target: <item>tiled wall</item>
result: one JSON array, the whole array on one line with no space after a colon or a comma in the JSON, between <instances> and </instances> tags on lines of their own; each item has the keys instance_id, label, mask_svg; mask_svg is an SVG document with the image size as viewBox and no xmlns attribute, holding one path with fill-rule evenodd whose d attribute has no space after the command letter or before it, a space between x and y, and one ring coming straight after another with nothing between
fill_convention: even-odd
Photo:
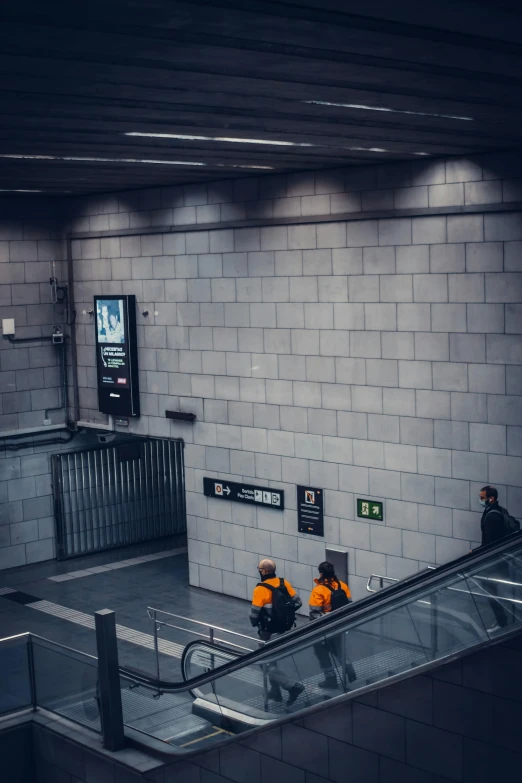
<instances>
[{"instance_id":1,"label":"tiled wall","mask_svg":"<svg viewBox=\"0 0 522 783\"><path fill-rule=\"evenodd\" d=\"M74 242L82 418L98 419L91 316L92 294L135 293L138 299L142 418L131 426L134 432L185 437L191 584L247 598L255 582L259 557L272 555L285 575L305 594L328 543L349 552L350 584L356 598L365 594L366 578L373 572L400 578L428 564L443 563L468 551L480 539L478 488L493 481L512 513L522 515L522 339L522 214L493 210L521 198L519 158L493 155L483 159L438 161L281 177L274 176L92 199L80 205L72 230L93 231L172 224L225 223L221 229L86 238ZM202 494L204 474L286 489L287 510L279 512L208 499ZM299 482L325 488L326 539L297 534L295 487ZM385 523L370 523L356 519L356 496L384 500ZM165 409L196 412L195 425L167 422ZM264 217L266 225L227 228L226 221ZM371 211L388 210L387 217L372 218ZM352 210L354 219L335 217Z\"/></svg>"},{"instance_id":2,"label":"tiled wall","mask_svg":"<svg viewBox=\"0 0 522 783\"><path fill-rule=\"evenodd\" d=\"M0 335L0 570L54 557L54 525L52 516L49 453L60 449L60 445L42 447L35 442L43 437L28 437L22 450L12 451L7 447L22 441L2 438L7 433L20 430L43 428L46 409L60 404L61 395L58 350L48 343L23 343L15 345ZM64 324L63 307L51 303L49 259L56 260L56 274L62 284L65 280L64 243L59 237L59 216L62 205L33 198L23 200L2 198L0 202L0 318L15 318L16 338L50 335L55 324ZM66 421L64 410L48 412L52 425ZM56 432L48 431L48 437L56 436Z\"/></svg>"},{"instance_id":3,"label":"tiled wall","mask_svg":"<svg viewBox=\"0 0 522 783\"><path fill-rule=\"evenodd\" d=\"M521 469L521 275L522 217L517 211L497 212L498 206L516 208L522 194L520 156L492 155L478 159L417 162L302 175L274 176L118 194L76 201L68 229L91 233L73 244L77 302L79 379L82 419L105 421L97 407L91 310L93 294L137 294L143 416L129 428L136 433L185 437L192 584L247 597L254 582L258 557L269 554L303 592L309 588L315 565L324 557L325 543L349 552L351 589L358 598L371 571L400 577L428 563L441 563L466 551L478 538L477 486L494 481L513 513L522 514ZM69 205L31 202L32 207L2 209L0 224L0 291L3 317L15 316L18 336L46 333L63 318L50 303L48 257L64 258L56 227ZM41 425L44 408L59 400L57 357L50 346L15 346L0 340L1 428L5 430ZM0 487L0 562L27 562L27 546L34 542L39 519L29 513L40 474L16 459L0 463L6 477ZM217 475L286 489L287 510L283 513L207 500L202 493L202 475ZM297 535L294 485L303 482L326 488L326 540ZM356 495L385 501L384 525L355 520ZM165 409L196 411L196 425L167 423ZM202 229L155 234L154 227L168 225ZM38 559L51 554L38 545Z\"/></svg>"},{"instance_id":4,"label":"tiled wall","mask_svg":"<svg viewBox=\"0 0 522 783\"><path fill-rule=\"evenodd\" d=\"M58 203L48 203L32 198L25 202L21 198L15 201L0 198L0 318L15 318L16 338L50 335L55 324L64 324L63 306L52 305L49 260L55 259L57 276L62 284L66 277L64 260L65 244L59 237L58 213L62 210ZM0 340L0 438L2 432L43 426L46 408L56 407L60 403L59 352L48 343L24 343L15 346L2 336ZM58 411L49 415L53 424L64 422L64 412Z\"/></svg>"},{"instance_id":5,"label":"tiled wall","mask_svg":"<svg viewBox=\"0 0 522 783\"><path fill-rule=\"evenodd\" d=\"M53 512L51 474L51 454L68 449L85 447L98 442L92 433L80 434L67 444L55 443L40 445L41 440L64 438L63 434L58 431L23 437L24 447L15 451L6 448L22 441L11 439L0 440L0 570L47 560L55 557L55 526Z\"/></svg>"}]
</instances>

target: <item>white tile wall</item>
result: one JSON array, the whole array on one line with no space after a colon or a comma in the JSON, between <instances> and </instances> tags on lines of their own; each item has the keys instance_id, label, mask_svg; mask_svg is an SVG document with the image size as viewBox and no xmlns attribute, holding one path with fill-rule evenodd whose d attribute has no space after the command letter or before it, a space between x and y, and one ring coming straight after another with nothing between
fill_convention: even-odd
<instances>
[{"instance_id":1,"label":"white tile wall","mask_svg":"<svg viewBox=\"0 0 522 783\"><path fill-rule=\"evenodd\" d=\"M445 207L499 203L503 195L489 163L485 178L480 160L454 160L355 169L337 177L329 173L258 178L162 190L160 199L141 199L141 209L130 212L124 197L97 198L81 204L71 229L102 228L95 220L108 214L110 227L141 226L238 219L261 214L311 219L310 223L135 236L73 241L77 282L82 417L97 419L92 338L89 318L81 314L96 294L112 290L136 294L151 314L138 317L144 415L133 429L185 438L189 513L198 521L189 526L191 583L246 597L255 580L258 557L271 553L287 576L303 591L310 587L313 570L329 543L345 547L350 556L350 579L356 598L364 594L365 579L372 571L401 577L427 563L441 563L464 552L480 537L475 490L481 482L496 481L505 486L512 513L522 515L521 443L522 319L522 216L516 213L479 213L313 223L313 217L382 208ZM282 513L208 501L202 494L202 478L207 471L286 489L288 510ZM294 484L310 482L325 488L327 538L319 540L297 534ZM360 495L384 499L385 523L371 526L355 518L354 497ZM15 268L35 250L20 243L11 259L13 295L25 310L32 267L18 280ZM166 407L197 411L198 421L193 427L162 419Z\"/></svg>"}]
</instances>

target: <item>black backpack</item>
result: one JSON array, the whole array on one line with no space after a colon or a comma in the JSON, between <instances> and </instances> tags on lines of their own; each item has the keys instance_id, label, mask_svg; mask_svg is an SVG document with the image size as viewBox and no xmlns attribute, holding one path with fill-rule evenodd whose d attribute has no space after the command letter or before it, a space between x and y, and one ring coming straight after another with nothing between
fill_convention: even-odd
<instances>
[{"instance_id":1,"label":"black backpack","mask_svg":"<svg viewBox=\"0 0 522 783\"><path fill-rule=\"evenodd\" d=\"M350 602L344 590L343 590L339 581L337 581L337 587L333 587L329 584L323 583L331 592L331 603L332 611L334 611L345 606L349 604Z\"/></svg>"},{"instance_id":2,"label":"black backpack","mask_svg":"<svg viewBox=\"0 0 522 783\"><path fill-rule=\"evenodd\" d=\"M272 610L271 615L264 611L262 619L262 629L270 633L283 633L295 626L295 617L296 611L294 602L287 589L283 578L279 579L280 584L276 587L266 583L265 581L257 584L270 590L272 594Z\"/></svg>"},{"instance_id":3,"label":"black backpack","mask_svg":"<svg viewBox=\"0 0 522 783\"><path fill-rule=\"evenodd\" d=\"M507 536L520 531L520 523L518 519L509 514L508 510L503 507L499 507L502 513L504 518L504 525L505 535Z\"/></svg>"}]
</instances>

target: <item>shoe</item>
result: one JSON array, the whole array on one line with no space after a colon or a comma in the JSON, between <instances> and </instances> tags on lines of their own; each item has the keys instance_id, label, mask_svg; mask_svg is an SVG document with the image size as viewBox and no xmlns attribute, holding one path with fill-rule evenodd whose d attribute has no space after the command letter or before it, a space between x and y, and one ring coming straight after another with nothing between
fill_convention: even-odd
<instances>
[{"instance_id":1,"label":"shoe","mask_svg":"<svg viewBox=\"0 0 522 783\"><path fill-rule=\"evenodd\" d=\"M282 697L281 691L279 689L271 688L269 692L268 693L268 698L276 702L282 702L283 698Z\"/></svg>"},{"instance_id":2,"label":"shoe","mask_svg":"<svg viewBox=\"0 0 522 783\"><path fill-rule=\"evenodd\" d=\"M337 689L337 679L334 675L333 677L326 677L321 681L317 684L319 688L326 689L330 689L332 690Z\"/></svg>"},{"instance_id":3,"label":"shoe","mask_svg":"<svg viewBox=\"0 0 522 783\"><path fill-rule=\"evenodd\" d=\"M286 703L288 707L293 704L301 693L304 691L304 686L301 684L297 684L289 690L288 693L288 698Z\"/></svg>"}]
</instances>

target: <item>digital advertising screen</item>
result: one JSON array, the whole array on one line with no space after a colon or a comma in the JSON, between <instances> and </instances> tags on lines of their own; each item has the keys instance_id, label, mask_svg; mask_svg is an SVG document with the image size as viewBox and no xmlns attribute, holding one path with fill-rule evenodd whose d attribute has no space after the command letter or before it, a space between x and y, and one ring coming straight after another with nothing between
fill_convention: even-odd
<instances>
[{"instance_id":1,"label":"digital advertising screen","mask_svg":"<svg viewBox=\"0 0 522 783\"><path fill-rule=\"evenodd\" d=\"M99 406L100 411L116 415L139 416L139 399L137 361L136 326L136 304L134 295L114 297L95 297L94 304Z\"/></svg>"}]
</instances>

